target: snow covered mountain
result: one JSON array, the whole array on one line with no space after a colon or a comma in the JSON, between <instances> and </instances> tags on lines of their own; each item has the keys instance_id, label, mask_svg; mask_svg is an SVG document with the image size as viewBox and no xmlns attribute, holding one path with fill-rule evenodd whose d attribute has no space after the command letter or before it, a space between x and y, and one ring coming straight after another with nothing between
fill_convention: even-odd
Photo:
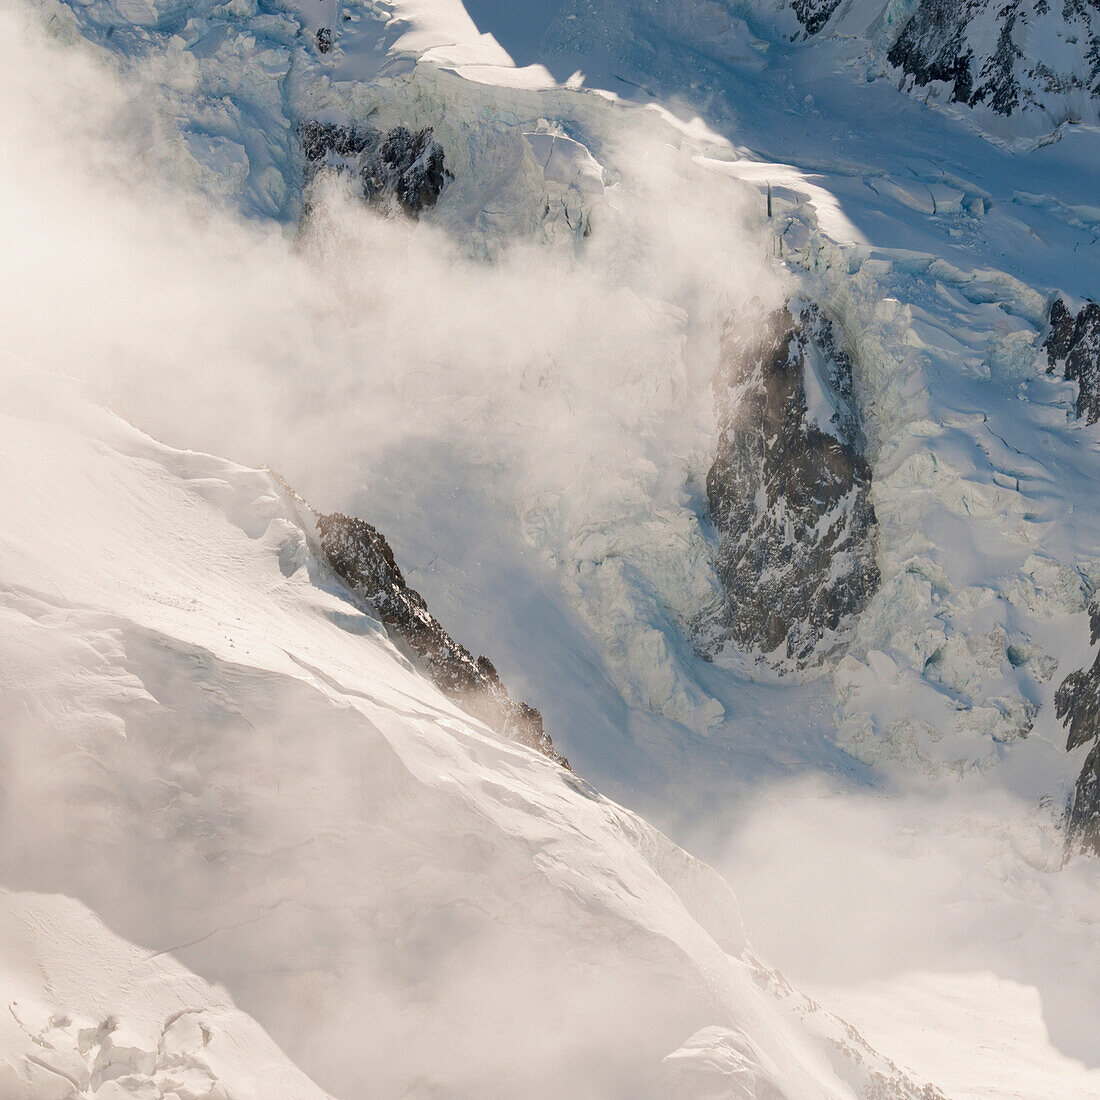
<instances>
[{"instance_id":1,"label":"snow covered mountain","mask_svg":"<svg viewBox=\"0 0 1100 1100\"><path fill-rule=\"evenodd\" d=\"M1095 123L1100 109L1100 11L1091 0L1066 0L1060 4L1041 0L965 0L961 3L927 0L901 4L859 0L791 0L789 7L803 37L827 35L863 42L867 60L879 65L884 59L901 86L929 100L940 100L979 109L984 116L1036 115L1047 128L1064 124Z\"/></svg>"},{"instance_id":2,"label":"snow covered mountain","mask_svg":"<svg viewBox=\"0 0 1100 1100\"><path fill-rule=\"evenodd\" d=\"M1041 0L1003 5L986 2L952 7L935 0L921 3L889 51L889 60L922 87L938 81L950 85L952 100L972 106L983 105L1005 117L1021 110L1038 109L1063 115L1058 121L1095 121L1100 84L1100 13L1093 4L1076 0L1057 6Z\"/></svg>"},{"instance_id":3,"label":"snow covered mountain","mask_svg":"<svg viewBox=\"0 0 1100 1100\"><path fill-rule=\"evenodd\" d=\"M715 873L557 764L512 744L466 716L406 661L329 564L328 536L270 474L158 444L83 400L63 381L5 368L3 628L5 800L5 981L11 1013L0 1054L6 1096L321 1096L264 1034L333 1095L524 1093L548 1085L577 1096L688 1089L737 1095L933 1097L749 953L731 893ZM107 921L110 931L61 892L78 895ZM212 988L171 959L175 957L230 990ZM35 477L21 477L26 456L34 455Z\"/></svg>"},{"instance_id":4,"label":"snow covered mountain","mask_svg":"<svg viewBox=\"0 0 1100 1100\"><path fill-rule=\"evenodd\" d=\"M167 954L151 955L118 938L79 902L62 896L5 891L0 897L4 946L3 979L7 1007L0 1037L0 1092L10 1100L138 1095L155 1097L290 1096L321 1100L326 1097L282 1053L256 1023L234 1006L226 993L188 972Z\"/></svg>"},{"instance_id":5,"label":"snow covered mountain","mask_svg":"<svg viewBox=\"0 0 1100 1100\"><path fill-rule=\"evenodd\" d=\"M33 2L4 11L3 228L12 253L3 301L2 737L7 984L13 988L0 1083L20 1095L452 1095L1100 1097L1096 848L1100 827L1095 606L1100 573L1096 167L1099 162L1092 6L607 0L529 5L503 0ZM663 834L706 856L740 893L747 933L724 881ZM816 997L804 997L758 959L748 941ZM84 937L107 962L96 971L70 947Z\"/></svg>"}]
</instances>

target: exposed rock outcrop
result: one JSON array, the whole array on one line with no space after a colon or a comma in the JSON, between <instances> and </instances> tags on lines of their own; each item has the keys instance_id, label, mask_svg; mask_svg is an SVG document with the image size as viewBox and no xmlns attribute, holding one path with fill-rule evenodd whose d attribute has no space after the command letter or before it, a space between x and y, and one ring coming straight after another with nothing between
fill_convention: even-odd
<instances>
[{"instance_id":1,"label":"exposed rock outcrop","mask_svg":"<svg viewBox=\"0 0 1100 1100\"><path fill-rule=\"evenodd\" d=\"M1092 0L1065 0L1056 4L1047 0L921 0L888 52L888 60L921 87L941 81L950 87L950 100L974 106L983 105L1004 116L1034 108L1049 110L1053 116L1074 117L1074 100L1079 105L1100 94L1100 10ZM1095 102L1089 113L1096 118Z\"/></svg>"},{"instance_id":2,"label":"exposed rock outcrop","mask_svg":"<svg viewBox=\"0 0 1100 1100\"><path fill-rule=\"evenodd\" d=\"M1048 358L1048 372L1060 371L1065 378L1078 383L1077 415L1091 424L1100 420L1100 305L1088 302L1075 317L1062 299L1058 298L1053 303L1050 312L1050 331L1044 345Z\"/></svg>"},{"instance_id":3,"label":"exposed rock outcrop","mask_svg":"<svg viewBox=\"0 0 1100 1100\"><path fill-rule=\"evenodd\" d=\"M1100 856L1100 652L1090 669L1073 671L1061 684L1055 696L1056 713L1068 728L1067 751L1072 751L1091 742L1094 746L1086 758L1077 782L1069 814L1069 835L1085 849ZM1094 599L1090 608L1092 645L1100 641L1100 600Z\"/></svg>"},{"instance_id":4,"label":"exposed rock outcrop","mask_svg":"<svg viewBox=\"0 0 1100 1100\"><path fill-rule=\"evenodd\" d=\"M1093 747L1086 758L1076 784L1068 822L1071 839L1087 850L1100 855L1100 657L1099 653L1091 668L1074 671L1062 682L1055 696L1056 713L1068 728L1067 752L1091 743ZM1100 419L1100 304L1088 303L1075 315L1059 297L1052 304L1049 317L1050 329L1044 344L1050 373L1059 372L1079 385L1076 406L1077 415L1091 425ZM1095 596L1090 607L1092 645L1100 641L1100 601Z\"/></svg>"},{"instance_id":5,"label":"exposed rock outcrop","mask_svg":"<svg viewBox=\"0 0 1100 1100\"><path fill-rule=\"evenodd\" d=\"M1069 817L1070 836L1087 852L1100 856L1100 741L1098 741L1087 756L1075 786L1074 797Z\"/></svg>"},{"instance_id":6,"label":"exposed rock outcrop","mask_svg":"<svg viewBox=\"0 0 1100 1100\"><path fill-rule=\"evenodd\" d=\"M385 133L371 127L345 126L309 120L299 126L299 138L307 166L307 178L325 167L352 175L361 182L363 197L369 202L379 204L394 200L402 211L413 217L435 205L445 185L454 176L444 165L445 155L431 128L414 131L404 126L397 126Z\"/></svg>"},{"instance_id":7,"label":"exposed rock outcrop","mask_svg":"<svg viewBox=\"0 0 1100 1100\"><path fill-rule=\"evenodd\" d=\"M723 345L722 363L715 383L720 432L716 458L706 480L710 513L720 537L716 566L727 600L709 625L711 652L727 639L744 648L758 648L800 666L818 663L840 642L844 622L864 607L879 584L876 519L871 497L871 469L864 455L864 439L852 388L852 359L839 343L833 324L813 303L790 303L788 307L729 323Z\"/></svg>"},{"instance_id":8,"label":"exposed rock outcrop","mask_svg":"<svg viewBox=\"0 0 1100 1100\"><path fill-rule=\"evenodd\" d=\"M841 0L791 0L791 7L804 29L806 36L810 36L817 33L823 28L839 5Z\"/></svg>"},{"instance_id":9,"label":"exposed rock outcrop","mask_svg":"<svg viewBox=\"0 0 1100 1100\"><path fill-rule=\"evenodd\" d=\"M375 611L397 642L433 682L470 714L511 739L535 749L568 769L568 761L554 750L551 737L544 731L540 711L510 697L490 660L482 655L476 658L453 638L431 614L422 596L406 584L388 542L380 532L366 521L339 513L318 516L319 543L330 565L351 592Z\"/></svg>"}]
</instances>

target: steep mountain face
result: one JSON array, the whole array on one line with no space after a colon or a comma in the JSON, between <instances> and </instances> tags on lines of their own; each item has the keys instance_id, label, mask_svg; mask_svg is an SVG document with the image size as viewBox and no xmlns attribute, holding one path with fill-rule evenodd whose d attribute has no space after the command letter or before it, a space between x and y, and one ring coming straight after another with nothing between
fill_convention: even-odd
<instances>
[{"instance_id":1,"label":"steep mountain face","mask_svg":"<svg viewBox=\"0 0 1100 1100\"><path fill-rule=\"evenodd\" d=\"M852 360L839 341L833 324L816 304L793 302L767 316L737 319L728 326L722 349L723 364L715 383L720 429L718 452L707 477L708 508L720 538L716 565L727 599L712 627L743 647L775 654L799 666L817 662L838 645L845 624L865 606L879 585L871 469L863 453L865 444L853 392Z\"/></svg>"},{"instance_id":2,"label":"steep mountain face","mask_svg":"<svg viewBox=\"0 0 1100 1100\"><path fill-rule=\"evenodd\" d=\"M1044 344L1048 361L1048 373L1059 371L1066 380L1078 383L1078 392L1076 402L1077 416L1092 425L1100 419L1100 304L1088 303L1074 316L1061 297L1052 304L1049 317L1050 331Z\"/></svg>"},{"instance_id":3,"label":"steep mountain face","mask_svg":"<svg viewBox=\"0 0 1100 1100\"><path fill-rule=\"evenodd\" d=\"M866 60L878 59L880 50L908 90L991 112L1003 118L1028 113L1045 113L1051 123L1096 121L1100 99L1100 9L1093 0L919 0L904 5L876 2L841 5L837 0L788 0L790 12L797 21L797 38L813 38L829 34L861 45Z\"/></svg>"},{"instance_id":4,"label":"steep mountain face","mask_svg":"<svg viewBox=\"0 0 1100 1100\"><path fill-rule=\"evenodd\" d=\"M790 6L807 36L811 36L819 32L826 24L842 0L790 0Z\"/></svg>"},{"instance_id":5,"label":"steep mountain face","mask_svg":"<svg viewBox=\"0 0 1100 1100\"><path fill-rule=\"evenodd\" d=\"M42 427L65 403L43 397L25 417L5 394L5 520L0 531L0 872L28 889L64 890L90 904L133 941L223 983L323 1087L344 1095L545 1091L658 1095L930 1096L797 997L779 998L791 1012L779 1042L773 1004L779 984L744 959L728 897L698 865L547 758L556 752L533 716L431 614L409 581L459 636L500 638L490 650L536 700L581 773L679 833L710 831L713 859L743 793L754 789L773 814L760 861L791 896L833 908L821 956L843 943L863 963L858 923L804 869L781 866L805 850L808 826L779 786L792 776L827 776L840 824L867 781L929 800L915 827L884 797L882 830L924 850L966 852L950 882L974 883L955 913L981 930L996 972L1019 985L1059 1049L954 1036L973 1086L949 1094L1100 1097L1100 1088L1074 1087L1095 1052L1090 860L1062 868L1063 834L1053 823L1075 785L1078 836L1096 799L1096 747L1089 751L1091 672L1065 691L1073 757L1055 717L1055 684L1088 661L1079 628L1100 573L1095 429L1073 419L1074 385L1043 369L1052 286L1079 302L1098 285L1092 200L1096 131L1067 127L1060 142L1016 157L978 137L967 112L929 112L879 76L887 40L919 6L870 3L798 5L821 39L753 41L725 5L707 0L551 4L556 49L603 51L615 64L511 68L481 23L495 2L352 1L314 34L316 5L40 0L53 35L93 39L178 141L152 142L124 177L156 175L158 156L233 247L208 246L231 270L248 249L224 207L294 227L306 176L327 166L359 180L370 210L346 205L370 231L316 252L298 298L262 278L226 309L179 274L188 264L150 264L180 325L142 345L144 295L99 264L113 308L87 311L113 330L72 338L66 359L47 342L50 364L102 384L124 339L143 380L109 378L132 417L182 445L272 462L379 522L401 550L403 571L373 525L334 512L326 537L264 474L136 437L118 426ZM713 353L738 280L768 294L773 257L820 307L796 301L727 332L714 452ZM894 852L878 879L861 835L856 870L868 914L884 896L908 910L913 876ZM203 431L222 390L190 361L240 365L241 423ZM44 230L65 221L21 193L1 211L16 250L34 251L26 209ZM71 269L67 241L45 265L46 277L12 280L32 303L54 300ZM5 312L5 348L38 359L43 335L59 326ZM1076 384L1079 411L1089 355L1068 363L1080 317L1057 318L1054 361ZM940 1020L926 1008L908 1025L887 988L884 1050ZM52 122L0 143L28 174ZM708 642L719 662L696 660L689 625L721 593ZM1057 1068L1034 1087L1012 1081L1035 1048ZM852 22L887 11L870 63ZM884 961L942 962L921 934ZM501 259L507 279L482 279L458 254ZM709 248L741 216L728 195L759 215ZM270 240L262 271L291 265ZM951 999L943 974L931 974L933 996ZM813 671L776 682L771 665ZM273 417L259 447L249 420Z\"/></svg>"},{"instance_id":6,"label":"steep mountain face","mask_svg":"<svg viewBox=\"0 0 1100 1100\"><path fill-rule=\"evenodd\" d=\"M368 522L338 513L318 516L317 524L321 547L335 573L343 580L352 593L377 613L437 687L469 713L512 740L536 750L568 769L568 761L554 750L551 736L545 732L539 710L510 698L489 658L481 655L476 658L450 636L431 614L421 595L407 585L386 538Z\"/></svg>"},{"instance_id":7,"label":"steep mountain face","mask_svg":"<svg viewBox=\"0 0 1100 1100\"><path fill-rule=\"evenodd\" d=\"M1075 787L1069 819L1070 834L1084 850L1100 857L1100 740L1098 740L1088 755ZM1100 676L1093 676L1093 692L1100 690Z\"/></svg>"},{"instance_id":8,"label":"steep mountain face","mask_svg":"<svg viewBox=\"0 0 1100 1100\"><path fill-rule=\"evenodd\" d=\"M704 1071L710 1088L734 1095L748 1081L757 1095L920 1100L938 1095L870 1048L857 1033L768 971L749 951L733 894L717 874L577 777L470 718L406 660L344 584L332 582L331 562L392 618L416 617L418 636L451 649L435 667L466 661L405 587L385 541L361 521L325 516L320 545L303 507L267 472L159 444L81 397L67 380L3 363L0 468L5 524L0 556L0 874L15 898L0 893L0 969L8 1001L0 1027L0 1093L24 1100L57 1100L68 1095L320 1099L321 1095L398 1097L426 1089L466 1096L514 1094L670 1096ZM19 476L33 453L36 478ZM44 892L81 900L36 900Z\"/></svg>"},{"instance_id":9,"label":"steep mountain face","mask_svg":"<svg viewBox=\"0 0 1100 1100\"><path fill-rule=\"evenodd\" d=\"M1100 95L1100 9L1093 0L1009 0L1008 4L998 0L922 0L888 52L888 60L921 88L937 83L948 87L951 100L973 106L983 105L1004 117L1023 110L1039 109L1049 111L1057 121L1096 119L1095 96Z\"/></svg>"},{"instance_id":10,"label":"steep mountain face","mask_svg":"<svg viewBox=\"0 0 1100 1100\"><path fill-rule=\"evenodd\" d=\"M308 168L307 175L311 177L323 168L349 173L361 183L363 198L380 206L392 200L407 214L415 217L422 211L435 205L446 183L454 178L444 164L444 151L430 127L415 132L404 126L396 126L385 133L368 126L342 125L310 121L299 125L299 137Z\"/></svg>"},{"instance_id":11,"label":"steep mountain face","mask_svg":"<svg viewBox=\"0 0 1100 1100\"><path fill-rule=\"evenodd\" d=\"M279 476L274 475L284 492L301 514L314 516L319 541L317 549L333 573L369 614L377 615L394 640L436 687L471 715L509 739L543 754L570 771L568 759L556 752L537 709L510 697L491 660L482 654L476 658L450 635L431 613L422 595L407 585L390 544L379 530L364 520L341 513L319 514Z\"/></svg>"},{"instance_id":12,"label":"steep mountain face","mask_svg":"<svg viewBox=\"0 0 1100 1100\"><path fill-rule=\"evenodd\" d=\"M1074 671L1063 680L1055 695L1056 714L1068 728L1066 748L1069 753L1088 744L1094 745L1085 759L1073 791L1068 814L1069 839L1086 850L1100 855L1100 657L1099 653L1091 668ZM1060 373L1066 380L1077 383L1076 416L1091 425L1100 420L1100 306L1090 301L1074 314L1060 296L1052 304L1049 315L1049 331L1044 343L1048 364L1048 373ZM1094 596L1090 605L1091 645L1100 640L1100 604Z\"/></svg>"},{"instance_id":13,"label":"steep mountain face","mask_svg":"<svg viewBox=\"0 0 1100 1100\"><path fill-rule=\"evenodd\" d=\"M1078 670L1067 676L1058 689L1055 699L1058 717L1068 726L1067 751L1071 752L1085 745L1093 745L1084 762L1074 790L1069 812L1069 835L1084 848L1100 856L1100 652L1091 668ZM1091 644L1095 645L1100 638L1100 602L1094 598L1090 608Z\"/></svg>"}]
</instances>

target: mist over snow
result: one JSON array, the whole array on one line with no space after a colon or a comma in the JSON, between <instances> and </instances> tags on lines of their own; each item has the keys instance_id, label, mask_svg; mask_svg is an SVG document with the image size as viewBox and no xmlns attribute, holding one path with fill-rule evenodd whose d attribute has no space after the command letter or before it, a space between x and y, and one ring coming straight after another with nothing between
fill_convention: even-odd
<instances>
[{"instance_id":1,"label":"mist over snow","mask_svg":"<svg viewBox=\"0 0 1100 1100\"><path fill-rule=\"evenodd\" d=\"M420 1096L1100 1098L1100 863L1080 850L1092 744L1069 751L1054 695L1066 676L1094 661L1088 613L1100 580L1100 430L1076 416L1082 385L1046 354L1051 302L1086 312L1100 276L1094 184L1100 128L1077 39L1089 18L1048 13L1002 74L1027 100L1015 113L953 94L924 55L894 58L930 18L924 5L618 0L598 4L326 2L7 2L0 15L0 913L0 1098ZM572 774L472 718L332 569L310 508L354 514L377 526L434 616L541 716ZM783 480L790 469L840 471L862 463L874 581L805 662L714 632L722 616L761 616L736 637L788 637L787 606L749 610L716 569L720 539L772 538L749 585L766 586L814 519L824 600L847 568L824 481ZM407 218L391 198L369 203L355 174L310 169L298 140L302 123L432 131L449 173L436 201ZM713 516L720 423L745 481L722 486L735 517L754 511L769 522L720 532ZM996 62L989 5L976 4L963 30Z\"/></svg>"},{"instance_id":2,"label":"mist over snow","mask_svg":"<svg viewBox=\"0 0 1100 1100\"><path fill-rule=\"evenodd\" d=\"M742 827L734 831L724 855L710 857L736 889L755 948L765 957L781 960L786 976L857 1024L871 1040L913 1067L937 1067L936 1080L948 1095L1027 1096L1092 1095L1095 1090L1096 954L1091 948L1098 914L1095 871L1086 863L1062 864L1056 838L1019 825L1030 808L1016 800L973 784L928 796L845 791L818 779L775 785L750 802Z\"/></svg>"},{"instance_id":3,"label":"mist over snow","mask_svg":"<svg viewBox=\"0 0 1100 1100\"><path fill-rule=\"evenodd\" d=\"M723 320L752 297L775 302L784 281L766 257L743 188L695 164L689 148L672 148L670 124L648 112L610 118L602 138L616 177L593 215L598 227L589 240L494 241L493 254L439 225L380 219L355 199L346 180L319 179L302 227L242 219L225 203L201 203L191 190L164 182L183 174L156 106L87 58L69 74L76 87L54 87L45 79L54 46L23 29L8 36L10 101L29 108L6 118L11 149L24 149L5 216L17 248L4 318L9 352L89 380L112 407L166 441L273 467L321 507L378 506L369 484L389 472L412 498L440 467L453 492L502 502L512 531L558 560L595 559L594 575L566 582L609 589L608 604L628 586L598 566L609 542L643 574L639 601L656 600L681 627L711 598L714 582L695 510L715 430L709 382ZM631 675L626 651L611 656L632 699L706 725L720 709L669 671ZM639 630L651 612L635 605L611 621L595 623L610 647L665 645L657 630ZM27 86L48 88L48 105L26 94ZM50 141L42 142L43 110L48 111Z\"/></svg>"}]
</instances>

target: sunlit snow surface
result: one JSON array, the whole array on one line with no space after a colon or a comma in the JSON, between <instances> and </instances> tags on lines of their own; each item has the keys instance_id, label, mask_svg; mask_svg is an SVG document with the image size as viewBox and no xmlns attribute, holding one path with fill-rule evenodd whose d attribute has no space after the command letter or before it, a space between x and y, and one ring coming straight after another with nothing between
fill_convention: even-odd
<instances>
[{"instance_id":1,"label":"sunlit snow surface","mask_svg":"<svg viewBox=\"0 0 1100 1100\"><path fill-rule=\"evenodd\" d=\"M1050 293L1095 294L1097 126L1072 126L1038 149L1030 132L983 137L973 119L901 96L859 39L792 45L773 29L773 12L688 3L667 26L624 0L588 23L566 4L519 19L516 4L344 4L332 55L313 51L314 10L229 4L41 6L54 38L93 41L129 84L57 80L33 113L47 67L12 29L5 168L13 182L6 233L19 247L16 289L5 306L5 347L51 369L85 377L136 424L171 442L274 466L319 505L359 512L380 526L439 619L537 707L581 777L642 812L730 876L760 952L868 1030L883 1052L958 1096L1097 1096L1097 874L1089 863L1063 864L1055 823L1078 767L1050 705L1056 683L1088 657L1084 598L1097 577L1097 431L1072 422L1073 387L1047 377L1037 346ZM437 727L465 721L398 666L374 630L308 584L262 474L157 456L151 469L174 486L134 536L115 535L120 515L144 494L96 443L52 467L25 464L57 426L9 444L26 504L3 547L20 681L68 745L65 722L98 715L71 770L39 774L41 746L23 763L34 847L9 846L10 887L72 892L122 935L154 950L199 941L177 957L230 992L309 1073L358 1047L356 1007L401 1004L426 1037L398 1059L384 1030L372 1048L394 1082L460 1058L448 1044L447 990L494 1004L470 1030L505 1034L584 932L557 909L529 951L530 851L438 855L439 836L408 823L399 782L414 744L473 768L501 799L511 768L535 769L525 804L552 815L554 837L587 835L553 866L597 883L634 865L609 806L565 790L553 769L478 736L443 751ZM818 678L777 677L747 657L700 663L684 637L692 612L713 595L701 484L714 447L708 381L724 312L752 292L779 297L778 259L837 319L855 349L882 532L883 589L861 620L847 658ZM296 254L268 220L293 226L301 211L294 123L304 116L434 126L457 179L418 229L366 225L342 199ZM99 829L186 831L198 871L140 854L123 889L70 843L74 822L41 803L46 780L101 792L116 808ZM653 994L660 953L628 938L613 957L638 963L633 1018L592 1044L659 1058L717 1019ZM522 913L503 947L466 913L407 928L425 897L464 897L479 872ZM390 790L388 848L355 833L360 794L343 745L350 739ZM458 814L448 845L476 832L475 781L426 784L429 824ZM453 875L421 895L407 875L381 893L365 885L372 867L415 867L438 856ZM172 756L179 724L217 732L241 757ZM537 1012L538 1049L515 1082L533 1080L559 1053ZM230 542L183 521L212 506L238 532ZM581 1032L567 979L539 993ZM514 990L473 981L522 955ZM327 733L282 745L286 716ZM185 197L140 205L166 175ZM190 915L165 888L193 891L191 871L203 887ZM223 208L196 221L187 196L198 192ZM369 936L356 939L364 910L389 897ZM422 961L467 931L474 949ZM604 1086L584 1059L569 1065L598 1095ZM602 893L589 932L612 937ZM590 1018L613 1015L595 978ZM288 751L285 774L252 753ZM277 944L294 962L285 975L268 964ZM119 788L97 777L117 751ZM110 180L121 173L138 198L120 200ZM259 799L241 771L277 786ZM485 1065L513 1064L504 1038ZM1013 1037L991 1049L989 1020ZM257 740L253 707L273 723ZM76 814L103 805L80 793Z\"/></svg>"},{"instance_id":2,"label":"sunlit snow surface","mask_svg":"<svg viewBox=\"0 0 1100 1100\"><path fill-rule=\"evenodd\" d=\"M852 1096L876 1082L892 1096L917 1098L918 1090L847 1028L759 965L748 951L734 898L718 875L564 769L475 725L418 675L326 572L306 523L271 475L157 444L34 369L6 366L0 469L6 484L2 616L5 881L10 889L4 978L16 1027L0 1033L6 1095L67 1096L66 1080L96 1097L116 1096L111 1082L149 1096L170 1095L182 1074L220 1084L230 1096L319 1096L279 1055L247 1010L310 1076L339 1096L400 1095L419 1088L465 1095L526 1094L541 1088L592 1096L676 1089L682 1073L721 1087L726 1076L786 1095ZM43 891L76 895L137 949L115 939L74 903L36 898ZM696 1057L731 1043L733 1068L701 1071ZM225 988L214 991L163 956L169 954ZM42 989L22 971L43 967ZM195 1015L178 1037L180 1012Z\"/></svg>"}]
</instances>

